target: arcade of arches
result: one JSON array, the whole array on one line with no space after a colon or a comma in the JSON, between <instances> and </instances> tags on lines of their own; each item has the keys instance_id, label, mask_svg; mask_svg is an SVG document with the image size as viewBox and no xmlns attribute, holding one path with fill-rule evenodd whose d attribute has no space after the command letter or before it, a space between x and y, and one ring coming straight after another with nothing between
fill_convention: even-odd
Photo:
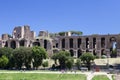
<instances>
[{"instance_id":1,"label":"arcade of arches","mask_svg":"<svg viewBox=\"0 0 120 80\"><path fill-rule=\"evenodd\" d=\"M87 52L91 52L94 55L99 57L99 58L103 56L110 57L115 57L120 56L120 36L119 34L117 35L96 35L80 36L60 36L53 38L49 38L51 37L47 38L45 37L33 39L32 40L26 39L20 39L22 40L16 39L10 39L5 41L4 39L2 42L2 47L10 47L14 49L19 47L22 46L29 47L36 46L40 46L45 48L49 55L53 54L55 51L55 53L59 51L60 50L64 50L69 51L71 56L76 57L80 57L83 53Z\"/></svg>"},{"instance_id":2,"label":"arcade of arches","mask_svg":"<svg viewBox=\"0 0 120 80\"><path fill-rule=\"evenodd\" d=\"M120 56L120 38L119 40L117 36L112 37L114 36L104 37L106 36L94 37L85 37L81 36L83 37L72 37L62 38L61 41L61 49L62 49L66 50L70 52L71 56L75 57L79 57L85 52L90 52L94 55L100 57L104 56L109 57L115 57Z\"/></svg>"}]
</instances>

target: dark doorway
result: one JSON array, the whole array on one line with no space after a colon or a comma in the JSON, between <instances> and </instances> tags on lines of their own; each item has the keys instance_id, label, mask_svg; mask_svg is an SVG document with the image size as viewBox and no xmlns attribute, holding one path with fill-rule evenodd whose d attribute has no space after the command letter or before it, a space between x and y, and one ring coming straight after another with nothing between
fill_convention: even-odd
<instances>
[{"instance_id":1,"label":"dark doorway","mask_svg":"<svg viewBox=\"0 0 120 80\"><path fill-rule=\"evenodd\" d=\"M34 41L33 46L40 46L40 42L35 42Z\"/></svg>"},{"instance_id":2,"label":"dark doorway","mask_svg":"<svg viewBox=\"0 0 120 80\"><path fill-rule=\"evenodd\" d=\"M80 48L81 42L81 38L78 38L78 42L77 40L78 44L78 48Z\"/></svg>"},{"instance_id":3,"label":"dark doorway","mask_svg":"<svg viewBox=\"0 0 120 80\"><path fill-rule=\"evenodd\" d=\"M73 39L71 39L73 38L69 39L69 42L70 48L73 48Z\"/></svg>"},{"instance_id":4,"label":"dark doorway","mask_svg":"<svg viewBox=\"0 0 120 80\"><path fill-rule=\"evenodd\" d=\"M93 48L96 48L96 38L93 38Z\"/></svg>"},{"instance_id":5,"label":"dark doorway","mask_svg":"<svg viewBox=\"0 0 120 80\"><path fill-rule=\"evenodd\" d=\"M93 50L93 55L96 56L97 56L97 54L95 50Z\"/></svg>"},{"instance_id":6,"label":"dark doorway","mask_svg":"<svg viewBox=\"0 0 120 80\"><path fill-rule=\"evenodd\" d=\"M86 48L89 49L89 38L86 38Z\"/></svg>"},{"instance_id":7,"label":"dark doorway","mask_svg":"<svg viewBox=\"0 0 120 80\"><path fill-rule=\"evenodd\" d=\"M11 48L15 49L16 47L16 43L13 39L13 42L12 40L10 44Z\"/></svg>"},{"instance_id":8,"label":"dark doorway","mask_svg":"<svg viewBox=\"0 0 120 80\"><path fill-rule=\"evenodd\" d=\"M72 50L70 50L70 53L73 58L74 55L74 51Z\"/></svg>"},{"instance_id":9,"label":"dark doorway","mask_svg":"<svg viewBox=\"0 0 120 80\"><path fill-rule=\"evenodd\" d=\"M65 39L62 39L62 48L65 48Z\"/></svg>"},{"instance_id":10,"label":"dark doorway","mask_svg":"<svg viewBox=\"0 0 120 80\"><path fill-rule=\"evenodd\" d=\"M19 42L20 46L25 46L25 40L22 40Z\"/></svg>"},{"instance_id":11,"label":"dark doorway","mask_svg":"<svg viewBox=\"0 0 120 80\"><path fill-rule=\"evenodd\" d=\"M78 57L77 55L78 59L82 54L82 50L79 49L78 52Z\"/></svg>"},{"instance_id":12,"label":"dark doorway","mask_svg":"<svg viewBox=\"0 0 120 80\"><path fill-rule=\"evenodd\" d=\"M105 48L105 38L103 38L105 37L101 38L101 48Z\"/></svg>"},{"instance_id":13,"label":"dark doorway","mask_svg":"<svg viewBox=\"0 0 120 80\"><path fill-rule=\"evenodd\" d=\"M8 47L8 42L6 40L5 45L5 47Z\"/></svg>"},{"instance_id":14,"label":"dark doorway","mask_svg":"<svg viewBox=\"0 0 120 80\"><path fill-rule=\"evenodd\" d=\"M44 40L44 48L47 49L47 40Z\"/></svg>"}]
</instances>

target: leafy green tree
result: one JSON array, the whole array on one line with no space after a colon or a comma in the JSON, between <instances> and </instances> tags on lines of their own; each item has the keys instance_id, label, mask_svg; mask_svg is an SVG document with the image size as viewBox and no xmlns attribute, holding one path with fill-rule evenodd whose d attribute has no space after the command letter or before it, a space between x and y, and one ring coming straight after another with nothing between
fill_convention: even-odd
<instances>
[{"instance_id":1,"label":"leafy green tree","mask_svg":"<svg viewBox=\"0 0 120 80\"><path fill-rule=\"evenodd\" d=\"M66 51L60 51L58 54L58 58L61 69L65 68L66 66L65 67L66 64L65 63L68 58L69 56L70 58L70 53Z\"/></svg>"},{"instance_id":2,"label":"leafy green tree","mask_svg":"<svg viewBox=\"0 0 120 80\"><path fill-rule=\"evenodd\" d=\"M13 49L12 48L4 47L5 48L0 48L0 56L5 55L7 56L5 57L10 57L10 56L12 53Z\"/></svg>"},{"instance_id":3,"label":"leafy green tree","mask_svg":"<svg viewBox=\"0 0 120 80\"><path fill-rule=\"evenodd\" d=\"M32 49L31 48L21 47L20 48L16 48L13 52L13 56L15 63L16 68L22 69L21 68L23 65L24 63L27 69L30 68L30 65L32 61Z\"/></svg>"},{"instance_id":4,"label":"leafy green tree","mask_svg":"<svg viewBox=\"0 0 120 80\"><path fill-rule=\"evenodd\" d=\"M56 52L51 58L54 60L55 64L56 66L57 64L58 54Z\"/></svg>"},{"instance_id":5,"label":"leafy green tree","mask_svg":"<svg viewBox=\"0 0 120 80\"><path fill-rule=\"evenodd\" d=\"M77 59L75 65L76 63L77 68L80 69L81 64L81 60L79 59Z\"/></svg>"},{"instance_id":6,"label":"leafy green tree","mask_svg":"<svg viewBox=\"0 0 120 80\"><path fill-rule=\"evenodd\" d=\"M115 47L113 50L112 48L111 54L110 54L112 58L118 57L117 56L117 49Z\"/></svg>"},{"instance_id":7,"label":"leafy green tree","mask_svg":"<svg viewBox=\"0 0 120 80\"><path fill-rule=\"evenodd\" d=\"M45 49L41 47L37 46L34 46L32 49L33 63L33 67L37 69L42 63L43 59L46 59L47 57L47 53Z\"/></svg>"},{"instance_id":8,"label":"leafy green tree","mask_svg":"<svg viewBox=\"0 0 120 80\"><path fill-rule=\"evenodd\" d=\"M61 36L65 36L65 33L67 32L59 32L58 34Z\"/></svg>"},{"instance_id":9,"label":"leafy green tree","mask_svg":"<svg viewBox=\"0 0 120 80\"><path fill-rule=\"evenodd\" d=\"M13 53L12 55L13 49L12 48L4 47L5 48L0 48L0 57L4 55L5 56L7 57L9 61L7 65L6 64L6 68L12 68L14 66Z\"/></svg>"},{"instance_id":10,"label":"leafy green tree","mask_svg":"<svg viewBox=\"0 0 120 80\"><path fill-rule=\"evenodd\" d=\"M96 57L92 54L88 52L83 54L80 56L81 61L83 61L86 65L88 68L88 70L90 70L91 64L91 60L92 62L95 58Z\"/></svg>"},{"instance_id":11,"label":"leafy green tree","mask_svg":"<svg viewBox=\"0 0 120 80\"><path fill-rule=\"evenodd\" d=\"M25 62L24 63L27 69L30 69L31 68L32 58L33 58L32 55L32 48L26 48L25 55Z\"/></svg>"},{"instance_id":12,"label":"leafy green tree","mask_svg":"<svg viewBox=\"0 0 120 80\"><path fill-rule=\"evenodd\" d=\"M70 57L70 59L69 57L67 61L66 62L66 66L69 70L73 67L74 61L74 59Z\"/></svg>"},{"instance_id":13,"label":"leafy green tree","mask_svg":"<svg viewBox=\"0 0 120 80\"><path fill-rule=\"evenodd\" d=\"M65 63L68 59L70 56L70 52L66 51L59 51L59 53L53 55L52 58L52 59L56 61L57 59L59 62L61 70L62 69L66 67L66 63Z\"/></svg>"},{"instance_id":14,"label":"leafy green tree","mask_svg":"<svg viewBox=\"0 0 120 80\"><path fill-rule=\"evenodd\" d=\"M8 36L9 38L13 38L12 37L9 33Z\"/></svg>"},{"instance_id":15,"label":"leafy green tree","mask_svg":"<svg viewBox=\"0 0 120 80\"><path fill-rule=\"evenodd\" d=\"M72 35L78 35L78 36L83 34L83 32L79 31L70 31Z\"/></svg>"},{"instance_id":16,"label":"leafy green tree","mask_svg":"<svg viewBox=\"0 0 120 80\"><path fill-rule=\"evenodd\" d=\"M44 68L45 70L45 67L48 67L48 61L44 61L42 64L42 65Z\"/></svg>"},{"instance_id":17,"label":"leafy green tree","mask_svg":"<svg viewBox=\"0 0 120 80\"><path fill-rule=\"evenodd\" d=\"M0 58L0 67L3 68L7 65L9 61L7 57L4 55L1 57Z\"/></svg>"}]
</instances>

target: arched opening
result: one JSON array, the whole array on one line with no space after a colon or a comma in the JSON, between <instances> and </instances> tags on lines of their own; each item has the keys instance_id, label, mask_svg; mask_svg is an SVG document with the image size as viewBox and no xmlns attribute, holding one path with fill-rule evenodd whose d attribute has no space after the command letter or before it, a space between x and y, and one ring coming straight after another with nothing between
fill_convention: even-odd
<instances>
[{"instance_id":1,"label":"arched opening","mask_svg":"<svg viewBox=\"0 0 120 80\"><path fill-rule=\"evenodd\" d=\"M15 49L16 47L16 43L13 39L13 41L11 41L10 46L11 48Z\"/></svg>"},{"instance_id":2,"label":"arched opening","mask_svg":"<svg viewBox=\"0 0 120 80\"><path fill-rule=\"evenodd\" d=\"M5 47L8 47L8 42L6 40L5 45Z\"/></svg>"},{"instance_id":3,"label":"arched opening","mask_svg":"<svg viewBox=\"0 0 120 80\"><path fill-rule=\"evenodd\" d=\"M89 38L86 38L86 48L89 49Z\"/></svg>"},{"instance_id":4,"label":"arched opening","mask_svg":"<svg viewBox=\"0 0 120 80\"><path fill-rule=\"evenodd\" d=\"M74 55L74 51L72 50L70 50L70 53L73 58Z\"/></svg>"},{"instance_id":5,"label":"arched opening","mask_svg":"<svg viewBox=\"0 0 120 80\"><path fill-rule=\"evenodd\" d=\"M105 49L102 49L101 52L101 58L107 58L108 56L105 51Z\"/></svg>"},{"instance_id":6,"label":"arched opening","mask_svg":"<svg viewBox=\"0 0 120 80\"><path fill-rule=\"evenodd\" d=\"M105 37L101 38L101 48L105 48L105 38L103 38Z\"/></svg>"},{"instance_id":7,"label":"arched opening","mask_svg":"<svg viewBox=\"0 0 120 80\"><path fill-rule=\"evenodd\" d=\"M58 43L56 43L56 48L58 48Z\"/></svg>"},{"instance_id":8,"label":"arched opening","mask_svg":"<svg viewBox=\"0 0 120 80\"><path fill-rule=\"evenodd\" d=\"M93 48L96 48L96 38L93 38Z\"/></svg>"},{"instance_id":9,"label":"arched opening","mask_svg":"<svg viewBox=\"0 0 120 80\"><path fill-rule=\"evenodd\" d=\"M33 42L33 46L40 46L40 42Z\"/></svg>"},{"instance_id":10,"label":"arched opening","mask_svg":"<svg viewBox=\"0 0 120 80\"><path fill-rule=\"evenodd\" d=\"M71 37L69 40L70 48L73 48L73 39Z\"/></svg>"},{"instance_id":11,"label":"arched opening","mask_svg":"<svg viewBox=\"0 0 120 80\"><path fill-rule=\"evenodd\" d=\"M47 40L44 40L44 48L47 49Z\"/></svg>"},{"instance_id":12,"label":"arched opening","mask_svg":"<svg viewBox=\"0 0 120 80\"><path fill-rule=\"evenodd\" d=\"M103 48L101 51L101 55L106 55L105 50Z\"/></svg>"},{"instance_id":13,"label":"arched opening","mask_svg":"<svg viewBox=\"0 0 120 80\"><path fill-rule=\"evenodd\" d=\"M77 55L78 59L82 54L82 50L79 49L77 53L78 53L78 57Z\"/></svg>"},{"instance_id":14,"label":"arched opening","mask_svg":"<svg viewBox=\"0 0 120 80\"><path fill-rule=\"evenodd\" d=\"M65 39L62 39L62 48L65 48Z\"/></svg>"},{"instance_id":15,"label":"arched opening","mask_svg":"<svg viewBox=\"0 0 120 80\"><path fill-rule=\"evenodd\" d=\"M110 53L111 57L117 57L117 45L116 38L115 37L111 37L110 40L110 49L111 55Z\"/></svg>"},{"instance_id":16,"label":"arched opening","mask_svg":"<svg viewBox=\"0 0 120 80\"><path fill-rule=\"evenodd\" d=\"M96 56L97 56L97 54L95 50L93 50L93 55Z\"/></svg>"},{"instance_id":17,"label":"arched opening","mask_svg":"<svg viewBox=\"0 0 120 80\"><path fill-rule=\"evenodd\" d=\"M25 46L25 40L22 40L19 42L20 46Z\"/></svg>"},{"instance_id":18,"label":"arched opening","mask_svg":"<svg viewBox=\"0 0 120 80\"><path fill-rule=\"evenodd\" d=\"M77 43L78 41L78 48L80 48L81 42L81 38L78 38Z\"/></svg>"}]
</instances>

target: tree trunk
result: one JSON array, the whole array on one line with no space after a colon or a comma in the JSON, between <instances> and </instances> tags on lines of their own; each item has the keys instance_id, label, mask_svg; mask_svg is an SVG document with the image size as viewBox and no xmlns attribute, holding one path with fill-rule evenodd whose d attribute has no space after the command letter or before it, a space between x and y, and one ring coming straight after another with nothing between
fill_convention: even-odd
<instances>
[{"instance_id":1,"label":"tree trunk","mask_svg":"<svg viewBox=\"0 0 120 80\"><path fill-rule=\"evenodd\" d=\"M91 68L91 64L92 63L88 62L87 63L88 70L92 69Z\"/></svg>"}]
</instances>

